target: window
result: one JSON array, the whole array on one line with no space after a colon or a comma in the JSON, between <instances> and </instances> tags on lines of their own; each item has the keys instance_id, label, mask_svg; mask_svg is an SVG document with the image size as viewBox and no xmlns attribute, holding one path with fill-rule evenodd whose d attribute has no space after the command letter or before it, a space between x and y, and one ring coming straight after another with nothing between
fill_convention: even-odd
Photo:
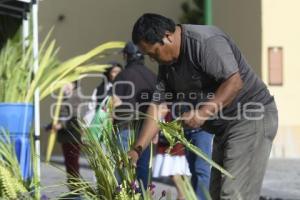
<instances>
[{"instance_id":1,"label":"window","mask_svg":"<svg viewBox=\"0 0 300 200\"><path fill-rule=\"evenodd\" d=\"M268 50L268 69L269 81L269 85L278 86L282 86L283 84L283 51L282 47L269 47Z\"/></svg>"}]
</instances>

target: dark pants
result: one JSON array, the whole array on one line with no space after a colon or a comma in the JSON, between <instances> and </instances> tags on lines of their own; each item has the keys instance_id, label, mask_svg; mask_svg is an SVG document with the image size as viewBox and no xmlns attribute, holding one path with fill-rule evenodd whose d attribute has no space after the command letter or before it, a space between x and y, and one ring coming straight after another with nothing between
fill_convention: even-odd
<instances>
[{"instance_id":1,"label":"dark pants","mask_svg":"<svg viewBox=\"0 0 300 200\"><path fill-rule=\"evenodd\" d=\"M151 175L149 170L150 152L150 147L148 146L143 152L138 161L137 162L137 169L136 167L137 179L141 181L142 181L143 185L144 188L148 188L148 182L152 181L151 180Z\"/></svg>"},{"instance_id":2,"label":"dark pants","mask_svg":"<svg viewBox=\"0 0 300 200\"><path fill-rule=\"evenodd\" d=\"M278 116L275 103L270 104L265 106L265 111L262 113L252 113L246 115L253 118L263 114L263 119L251 119L244 117L240 120L234 120L229 122L223 134L216 135L214 139L213 154L213 160L222 166L236 178L234 180L220 174L220 172L213 168L211 176L210 191L213 200L255 200L259 199L263 179L271 150L273 140L276 134L278 126Z\"/></svg>"},{"instance_id":3,"label":"dark pants","mask_svg":"<svg viewBox=\"0 0 300 200\"><path fill-rule=\"evenodd\" d=\"M210 178L211 168L209 164L201 158L193 153L189 151L186 151L186 155L189 165L190 170L192 175L191 180L192 185L195 192L199 200L205 200L205 192L208 193L209 189ZM189 131L185 131L186 138L194 145L199 148L210 157L211 157L212 151L212 143L213 135L200 129L196 129Z\"/></svg>"},{"instance_id":4,"label":"dark pants","mask_svg":"<svg viewBox=\"0 0 300 200\"><path fill-rule=\"evenodd\" d=\"M63 144L62 142L62 148L64 159L68 180L69 183L70 179L70 178L79 177L79 165L80 149L80 145L75 143L68 143L64 142Z\"/></svg>"}]
</instances>

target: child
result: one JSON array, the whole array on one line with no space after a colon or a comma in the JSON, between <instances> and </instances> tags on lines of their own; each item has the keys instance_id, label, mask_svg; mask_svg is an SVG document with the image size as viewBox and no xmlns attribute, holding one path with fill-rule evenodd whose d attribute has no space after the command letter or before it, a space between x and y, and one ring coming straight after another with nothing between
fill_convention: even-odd
<instances>
[{"instance_id":1,"label":"child","mask_svg":"<svg viewBox=\"0 0 300 200\"><path fill-rule=\"evenodd\" d=\"M185 156L185 150L183 145L181 144L176 144L167 154L167 150L170 148L168 141L164 138L162 134L161 133L158 137L157 154L155 158L155 160L153 168L153 176L154 178L163 177L170 177L174 183L178 193L177 200L184 200L184 197L182 192L179 186L177 181L180 176L191 176L187 160ZM170 121L171 120L170 113L165 117L166 121Z\"/></svg>"}]
</instances>

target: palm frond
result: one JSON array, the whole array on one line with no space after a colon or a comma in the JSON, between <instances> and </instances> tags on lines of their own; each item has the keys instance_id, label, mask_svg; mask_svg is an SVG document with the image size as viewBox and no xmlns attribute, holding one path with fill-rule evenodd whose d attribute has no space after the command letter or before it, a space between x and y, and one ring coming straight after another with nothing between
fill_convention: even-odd
<instances>
[{"instance_id":1,"label":"palm frond","mask_svg":"<svg viewBox=\"0 0 300 200\"><path fill-rule=\"evenodd\" d=\"M11 143L10 136L5 130L1 129L0 132L0 188L0 198L9 199L18 199L25 196L28 196L29 193L28 186L22 179L21 172L14 148L14 144Z\"/></svg>"},{"instance_id":2,"label":"palm frond","mask_svg":"<svg viewBox=\"0 0 300 200\"><path fill-rule=\"evenodd\" d=\"M185 138L184 133L183 127L181 126L181 122L177 120L175 120L171 122L158 122L159 126L162 131L163 134L166 138L170 144L171 148L178 142L182 144L188 149L207 162L213 167L217 169L222 173L230 178L234 179L234 178L231 174L218 164L211 159L210 159L208 155L206 154L200 149L192 144Z\"/></svg>"}]
</instances>

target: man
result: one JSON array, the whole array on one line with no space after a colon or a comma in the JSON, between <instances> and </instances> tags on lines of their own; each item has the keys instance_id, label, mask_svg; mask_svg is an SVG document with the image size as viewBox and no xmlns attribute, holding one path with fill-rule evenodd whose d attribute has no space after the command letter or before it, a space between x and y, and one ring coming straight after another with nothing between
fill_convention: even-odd
<instances>
[{"instance_id":1,"label":"man","mask_svg":"<svg viewBox=\"0 0 300 200\"><path fill-rule=\"evenodd\" d=\"M129 147L129 143L130 133L134 133L131 130L133 125L138 135L139 134L142 121L140 118L138 112L146 113L152 94L155 88L156 76L144 65L144 57L138 49L132 42L128 42L124 48L123 51L124 58L126 62L125 69L120 73L118 75L114 81L114 86L112 90L114 105L116 108L114 114L115 118L114 121L122 132L119 133L122 141L121 142L125 150L128 151ZM137 166L137 178L143 182L144 189L146 188L150 178L149 169L150 149L146 148L139 160Z\"/></svg>"},{"instance_id":2,"label":"man","mask_svg":"<svg viewBox=\"0 0 300 200\"><path fill-rule=\"evenodd\" d=\"M236 45L227 35L217 28L212 26L188 25L176 25L171 19L155 14L144 14L135 23L132 34L133 41L143 53L147 54L160 63L159 72L159 80L156 87L156 93L160 95L154 95L153 102L148 110L148 114L156 119L161 109L159 105L168 99L166 92L170 91L174 94L185 93L185 101L191 103L194 107L189 111L182 114L181 118L185 125L193 128L200 127L215 134L213 153L213 160L223 166L235 179L224 176L214 169L212 170L210 191L213 199L228 199L233 200L237 199L252 200L258 199L266 166L270 152L272 143L277 131L278 117L275 103L266 86L255 74ZM134 162L138 159L139 155L148 145L150 141L157 132L158 126L152 118L148 118L145 122L139 138L136 142L134 147L128 154Z\"/></svg>"},{"instance_id":3,"label":"man","mask_svg":"<svg viewBox=\"0 0 300 200\"><path fill-rule=\"evenodd\" d=\"M144 57L138 49L132 42L128 42L123 51L124 58L127 63L124 71L115 79L115 97L120 97L123 104L119 105L116 110L130 110L129 105L135 105L137 102L140 108L133 106L134 109L138 109L139 112L146 113L148 106L140 106L144 103L151 102L152 93L154 92L155 88L156 77L144 65ZM195 188L197 195L203 198L204 196L203 188L208 188L210 176L210 166L205 161L187 150L187 158L192 176L192 184ZM194 129L188 128L185 132L189 141L193 144L202 149L207 155L211 156L211 151L212 135L198 128ZM145 189L149 172L148 168L150 155L149 148L147 148L140 157L137 164L137 173L138 179L141 179L144 184ZM116 120L119 125L121 125L123 131L120 133L123 141L123 146L128 147L128 139L129 129L126 120ZM134 93L133 98L126 98L126 96L130 96L131 90L130 86L123 81L129 81L134 87ZM118 116L123 117L130 113L122 112ZM144 95L149 93L149 97L144 99L148 95ZM140 126L136 128L140 131ZM182 109L177 112L182 112Z\"/></svg>"}]
</instances>

